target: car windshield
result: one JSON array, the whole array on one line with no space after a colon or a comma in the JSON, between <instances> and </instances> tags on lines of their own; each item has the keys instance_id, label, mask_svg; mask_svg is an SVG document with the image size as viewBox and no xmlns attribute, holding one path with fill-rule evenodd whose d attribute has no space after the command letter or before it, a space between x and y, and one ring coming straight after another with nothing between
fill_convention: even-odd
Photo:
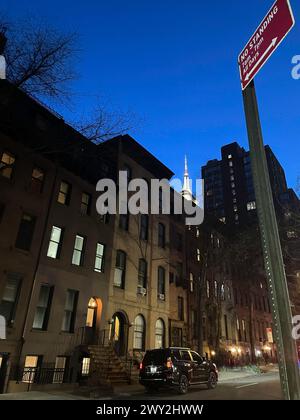
<instances>
[{"instance_id":1,"label":"car windshield","mask_svg":"<svg viewBox=\"0 0 300 420\"><path fill-rule=\"evenodd\" d=\"M162 365L166 363L168 357L166 351L160 350L152 350L154 351L150 351L146 352L145 356L143 360L143 364L146 365L152 365L150 364L157 365Z\"/></svg>"}]
</instances>

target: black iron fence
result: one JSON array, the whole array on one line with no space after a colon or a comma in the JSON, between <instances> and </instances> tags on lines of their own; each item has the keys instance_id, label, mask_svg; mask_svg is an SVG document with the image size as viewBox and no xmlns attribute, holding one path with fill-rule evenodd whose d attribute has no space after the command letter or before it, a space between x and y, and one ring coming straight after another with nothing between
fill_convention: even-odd
<instances>
[{"instance_id":1,"label":"black iron fence","mask_svg":"<svg viewBox=\"0 0 300 420\"><path fill-rule=\"evenodd\" d=\"M18 382L26 383L30 385L33 384L45 385L46 384L61 384L67 382L69 377L67 368L58 368L45 366L37 367L27 367L11 366L10 372L9 379Z\"/></svg>"}]
</instances>

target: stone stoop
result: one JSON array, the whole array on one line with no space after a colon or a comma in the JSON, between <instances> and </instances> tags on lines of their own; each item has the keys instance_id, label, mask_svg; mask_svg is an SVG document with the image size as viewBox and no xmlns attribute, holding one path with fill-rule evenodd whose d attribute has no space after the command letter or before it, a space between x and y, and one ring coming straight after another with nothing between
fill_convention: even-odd
<instances>
[{"instance_id":1,"label":"stone stoop","mask_svg":"<svg viewBox=\"0 0 300 420\"><path fill-rule=\"evenodd\" d=\"M88 382L89 386L96 386L107 385L113 387L114 385L127 384L130 382L129 376L122 362L115 352L113 348L109 347L101 347L96 345L92 345L88 347L91 360L90 373L90 377Z\"/></svg>"}]
</instances>

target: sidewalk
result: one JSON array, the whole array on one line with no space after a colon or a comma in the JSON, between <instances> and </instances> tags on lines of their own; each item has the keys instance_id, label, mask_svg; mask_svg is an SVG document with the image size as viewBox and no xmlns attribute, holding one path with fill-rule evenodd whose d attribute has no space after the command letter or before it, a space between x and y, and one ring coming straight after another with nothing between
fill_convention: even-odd
<instances>
[{"instance_id":1,"label":"sidewalk","mask_svg":"<svg viewBox=\"0 0 300 420\"><path fill-rule=\"evenodd\" d=\"M139 393L144 393L145 391L144 387L137 383L129 385L130 384L115 386L113 392L110 388L105 389L104 387L91 389L87 387L81 388L68 392L59 389L46 392L35 391L6 394L0 394L0 400L80 400L93 399L110 400L116 398L124 398L129 397L134 394ZM219 382L221 383L257 375L262 375L271 372L278 372L278 365L269 365L267 366L220 369L219 372Z\"/></svg>"},{"instance_id":2,"label":"sidewalk","mask_svg":"<svg viewBox=\"0 0 300 420\"><path fill-rule=\"evenodd\" d=\"M244 378L249 376L260 375L271 372L278 372L278 367L279 366L271 364L273 365L261 366L247 366L247 367L220 369L219 372L219 382L229 381L232 380L237 379Z\"/></svg>"}]
</instances>

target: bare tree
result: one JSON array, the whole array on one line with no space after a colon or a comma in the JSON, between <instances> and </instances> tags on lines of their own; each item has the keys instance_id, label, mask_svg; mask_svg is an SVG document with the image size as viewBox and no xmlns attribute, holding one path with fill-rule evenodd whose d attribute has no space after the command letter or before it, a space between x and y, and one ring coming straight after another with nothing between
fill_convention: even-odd
<instances>
[{"instance_id":1,"label":"bare tree","mask_svg":"<svg viewBox=\"0 0 300 420\"><path fill-rule=\"evenodd\" d=\"M74 125L76 129L92 142L98 144L110 138L127 133L136 127L138 119L135 114L129 111L127 112L123 112L119 110L109 111L108 105L98 104L92 112L87 117L83 116L80 122L75 122Z\"/></svg>"},{"instance_id":2,"label":"bare tree","mask_svg":"<svg viewBox=\"0 0 300 420\"><path fill-rule=\"evenodd\" d=\"M30 18L22 22L11 23L4 17L0 18L0 31L6 35L7 39L6 47L4 52L7 64L7 76L8 80L28 93L41 96L54 98L63 101L70 93L70 88L69 84L76 76L74 69L74 61L76 50L76 35L73 33L61 33L57 30L32 18Z\"/></svg>"}]
</instances>

